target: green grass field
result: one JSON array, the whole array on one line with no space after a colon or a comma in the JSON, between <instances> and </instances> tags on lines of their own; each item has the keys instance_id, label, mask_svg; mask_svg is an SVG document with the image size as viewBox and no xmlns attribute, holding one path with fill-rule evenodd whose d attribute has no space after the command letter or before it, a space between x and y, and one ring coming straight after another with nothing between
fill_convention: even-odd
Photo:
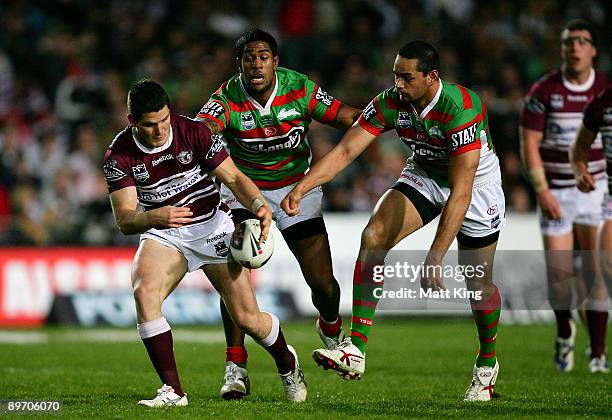
<instances>
[{"instance_id":1,"label":"green grass field","mask_svg":"<svg viewBox=\"0 0 612 420\"><path fill-rule=\"evenodd\" d=\"M300 405L286 402L271 358L253 342L248 343L252 395L243 401L222 401L218 395L224 368L224 348L220 326L184 329L175 327L175 351L183 385L189 397L189 407L153 411L135 404L139 399L153 397L159 383L135 330L101 330L129 337L127 341L117 342L92 341L91 330L54 328L44 330L46 343L0 344L0 399L37 400L63 399L64 407L62 415L80 418L94 416L121 418L144 417L179 417L270 418L286 415L292 418L396 418L419 417L435 418L452 417L488 418L492 417L563 418L575 417L612 418L612 375L591 375L587 370L587 357L582 355L586 342L584 329L579 329L575 370L568 374L557 374L552 365L553 326L500 326L498 341L498 353L501 367L496 389L501 397L490 403L463 403L462 396L470 380L477 340L472 323L467 319L403 319L379 317L371 336L366 373L361 381L344 381L333 373L316 367L310 356L311 351L320 345L312 321L283 325L287 339L298 351L309 387L308 401Z\"/></svg>"}]
</instances>

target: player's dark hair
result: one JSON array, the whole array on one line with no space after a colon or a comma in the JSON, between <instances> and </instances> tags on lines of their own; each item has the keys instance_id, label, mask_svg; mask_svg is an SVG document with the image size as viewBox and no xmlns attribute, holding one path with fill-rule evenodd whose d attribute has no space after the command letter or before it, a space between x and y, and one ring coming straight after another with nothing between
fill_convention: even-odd
<instances>
[{"instance_id":1,"label":"player's dark hair","mask_svg":"<svg viewBox=\"0 0 612 420\"><path fill-rule=\"evenodd\" d=\"M407 44L406 44L399 50L398 55L407 59L417 59L418 61L417 70L427 75L430 71L435 70L440 71L440 59L437 50L431 45L423 41L413 41Z\"/></svg>"},{"instance_id":2,"label":"player's dark hair","mask_svg":"<svg viewBox=\"0 0 612 420\"><path fill-rule=\"evenodd\" d=\"M260 29L254 29L246 32L241 35L236 42L235 47L234 53L237 60L241 60L245 48L247 44L258 41L265 42L270 46L272 53L274 57L278 56L278 44L275 38L270 34Z\"/></svg>"},{"instance_id":3,"label":"player's dark hair","mask_svg":"<svg viewBox=\"0 0 612 420\"><path fill-rule=\"evenodd\" d=\"M562 31L563 33L565 30L572 31L585 30L589 32L593 45L597 45L596 35L590 22L583 19L573 19L568 21L564 27Z\"/></svg>"},{"instance_id":4,"label":"player's dark hair","mask_svg":"<svg viewBox=\"0 0 612 420\"><path fill-rule=\"evenodd\" d=\"M135 120L139 121L143 113L156 112L160 110L165 106L169 106L170 104L168 95L162 86L154 81L149 79L141 79L132 85L128 93L127 104L128 110Z\"/></svg>"}]
</instances>

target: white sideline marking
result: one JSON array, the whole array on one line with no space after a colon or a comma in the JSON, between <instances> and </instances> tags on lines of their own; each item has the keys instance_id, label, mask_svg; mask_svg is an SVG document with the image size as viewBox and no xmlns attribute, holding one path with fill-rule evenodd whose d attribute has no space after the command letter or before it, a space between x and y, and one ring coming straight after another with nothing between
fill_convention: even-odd
<instances>
[{"instance_id":1,"label":"white sideline marking","mask_svg":"<svg viewBox=\"0 0 612 420\"><path fill-rule=\"evenodd\" d=\"M0 331L0 343L22 345L69 341L70 342L135 342L140 340L139 336L136 330L97 329L95 330L80 330L60 332L20 331ZM205 332L189 330L178 330L173 332L173 337L175 341L210 344L211 343L221 343L225 342L225 337L223 332Z\"/></svg>"}]
</instances>

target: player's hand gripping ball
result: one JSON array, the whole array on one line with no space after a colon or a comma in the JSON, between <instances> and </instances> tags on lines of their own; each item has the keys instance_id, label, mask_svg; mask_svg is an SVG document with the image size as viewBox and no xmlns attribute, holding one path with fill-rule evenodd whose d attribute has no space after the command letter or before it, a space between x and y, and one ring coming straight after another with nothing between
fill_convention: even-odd
<instances>
[{"instance_id":1,"label":"player's hand gripping ball","mask_svg":"<svg viewBox=\"0 0 612 420\"><path fill-rule=\"evenodd\" d=\"M247 219L239 224L236 228L230 241L230 252L234 260L246 268L255 269L261 267L269 260L273 253L274 249L274 243L272 231L269 231L266 241L259 244L259 238L261 233L260 222L256 219Z\"/></svg>"}]
</instances>

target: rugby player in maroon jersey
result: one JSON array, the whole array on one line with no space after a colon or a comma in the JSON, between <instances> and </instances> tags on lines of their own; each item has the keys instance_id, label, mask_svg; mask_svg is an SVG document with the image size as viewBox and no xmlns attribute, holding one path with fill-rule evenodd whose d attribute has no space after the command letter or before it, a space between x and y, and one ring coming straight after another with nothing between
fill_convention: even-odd
<instances>
[{"instance_id":1,"label":"rugby player in maroon jersey","mask_svg":"<svg viewBox=\"0 0 612 420\"><path fill-rule=\"evenodd\" d=\"M573 370L576 327L571 315L572 295L571 277L574 271L571 251L576 247L586 252L582 253L582 269L577 278L579 305L586 308L586 321L591 341L600 342L605 335L607 313L591 306L591 300L596 301L606 295L605 287L597 278L601 275L594 251L597 247L597 229L601 219L600 210L606 183L605 160L600 137L593 145L589 153L589 171L596 181L596 188L589 192L581 192L576 186L568 155L569 146L579 126L586 103L604 88L608 83L604 75L594 70L593 61L597 53L593 32L589 23L582 20L574 20L567 23L561 34L561 67L547 74L532 86L526 98L521 114L520 129L521 152L524 165L528 171L537 196L541 230L547 261L548 298L557 322L554 361L556 367L561 373Z\"/></svg>"},{"instance_id":2,"label":"rugby player in maroon jersey","mask_svg":"<svg viewBox=\"0 0 612 420\"><path fill-rule=\"evenodd\" d=\"M586 193L594 190L597 186L595 178L588 170L588 160L589 151L598 134L601 135L606 157L608 184L602 208L604 223L599 232L598 244L600 253L599 258L602 272L609 296L612 296L612 198L610 194L612 181L612 84L589 102L585 108L583 120L577 135L570 148L570 158L579 190ZM605 342L605 335L590 334L598 340L591 340L591 349L589 369L592 373L609 373L609 364ZM593 306L606 315L598 318L599 323L607 324L608 304L608 296L599 295ZM605 325L596 325L590 324L589 328L606 330ZM598 277L597 281L602 281Z\"/></svg>"},{"instance_id":3,"label":"rugby player in maroon jersey","mask_svg":"<svg viewBox=\"0 0 612 420\"><path fill-rule=\"evenodd\" d=\"M297 402L305 400L307 392L305 380L294 349L287 345L276 315L259 311L249 277L249 271L229 259L229 241L234 228L227 205L220 201L219 191L211 176L215 177L230 188L240 202L248 206L262 224L261 241L268 236L272 215L261 193L251 180L237 169L218 138L204 125L185 117L171 114L167 93L158 83L145 79L134 84L128 94L129 126L116 135L105 155L104 172L117 225L123 234L140 234L140 243L134 259L132 281L137 312L138 331L162 384L155 398L138 402L148 407L187 406L187 397L181 386L174 356L171 328L161 312L162 303L175 288L187 272L202 269L224 301L233 320L274 357L288 400Z\"/></svg>"}]
</instances>

